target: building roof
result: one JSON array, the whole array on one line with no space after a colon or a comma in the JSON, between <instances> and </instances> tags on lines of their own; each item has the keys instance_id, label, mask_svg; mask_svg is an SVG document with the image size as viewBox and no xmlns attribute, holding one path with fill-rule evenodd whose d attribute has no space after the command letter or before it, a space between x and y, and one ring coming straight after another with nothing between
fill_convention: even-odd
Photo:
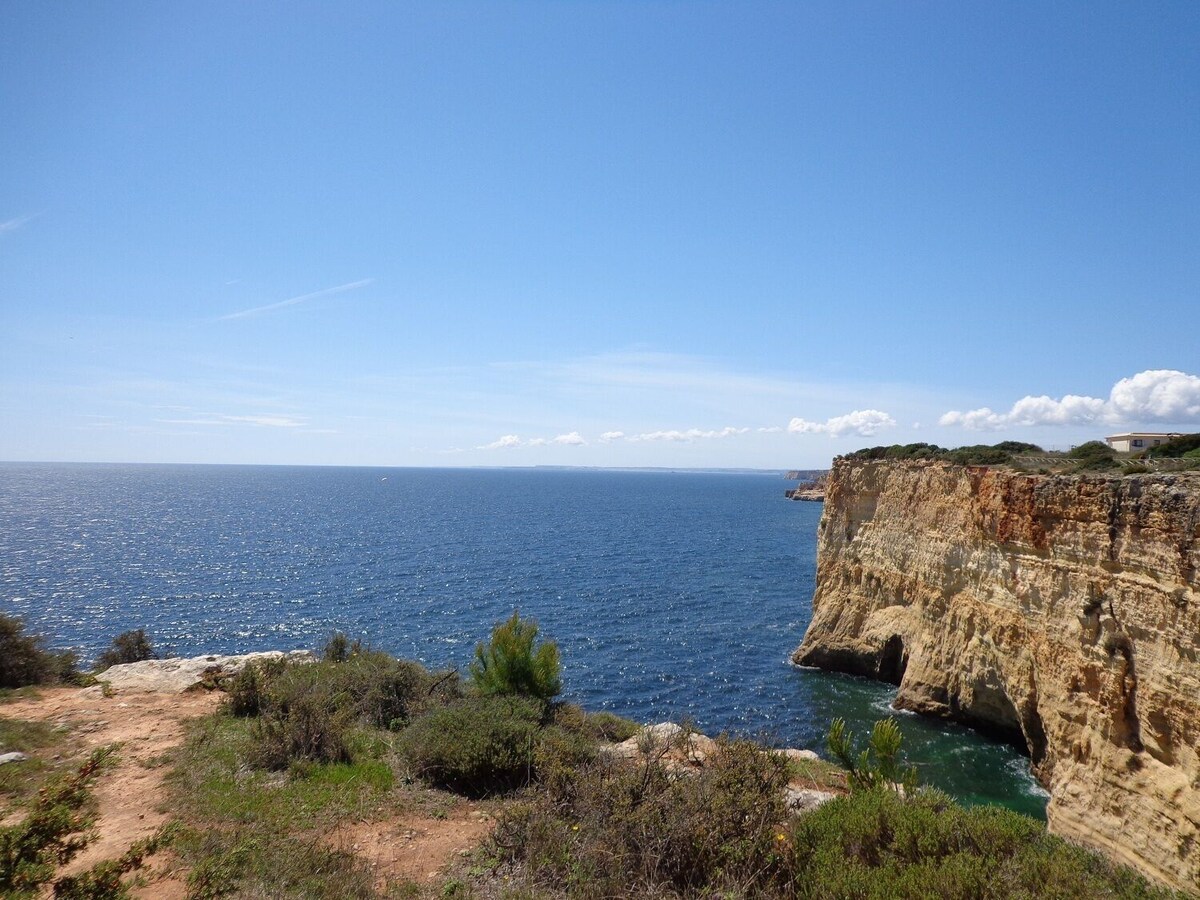
<instances>
[{"instance_id":1,"label":"building roof","mask_svg":"<svg viewBox=\"0 0 1200 900\"><path fill-rule=\"evenodd\" d=\"M1152 432L1132 432L1130 433L1123 433L1107 436L1105 440L1116 440L1132 438L1173 438L1182 436L1181 432L1160 433Z\"/></svg>"}]
</instances>

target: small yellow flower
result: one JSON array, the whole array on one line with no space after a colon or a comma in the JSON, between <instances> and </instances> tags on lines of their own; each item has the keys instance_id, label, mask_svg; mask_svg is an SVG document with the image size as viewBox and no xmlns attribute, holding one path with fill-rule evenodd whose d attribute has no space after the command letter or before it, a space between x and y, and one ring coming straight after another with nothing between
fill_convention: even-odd
<instances>
[{"instance_id":1,"label":"small yellow flower","mask_svg":"<svg viewBox=\"0 0 1200 900\"><path fill-rule=\"evenodd\" d=\"M572 831L577 831L579 830L579 826L578 824L574 824L573 826L572 824Z\"/></svg>"},{"instance_id":2,"label":"small yellow flower","mask_svg":"<svg viewBox=\"0 0 1200 900\"><path fill-rule=\"evenodd\" d=\"M776 840L781 842L785 840L786 840L786 838L784 834L780 833L776 835Z\"/></svg>"}]
</instances>

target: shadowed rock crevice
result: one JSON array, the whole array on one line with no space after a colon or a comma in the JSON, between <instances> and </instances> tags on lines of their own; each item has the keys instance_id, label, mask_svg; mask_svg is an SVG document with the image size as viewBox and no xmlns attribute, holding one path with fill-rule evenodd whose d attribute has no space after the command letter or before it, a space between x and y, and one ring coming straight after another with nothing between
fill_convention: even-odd
<instances>
[{"instance_id":1,"label":"shadowed rock crevice","mask_svg":"<svg viewBox=\"0 0 1200 900\"><path fill-rule=\"evenodd\" d=\"M879 655L877 670L877 676L879 680L896 685L901 683L908 661L905 651L903 638L899 634L889 637Z\"/></svg>"}]
</instances>

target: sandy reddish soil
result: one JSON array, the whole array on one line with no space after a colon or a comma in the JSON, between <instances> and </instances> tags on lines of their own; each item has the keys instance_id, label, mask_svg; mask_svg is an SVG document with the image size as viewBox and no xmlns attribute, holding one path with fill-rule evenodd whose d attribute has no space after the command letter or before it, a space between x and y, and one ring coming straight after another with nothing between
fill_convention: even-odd
<instances>
[{"instance_id":1,"label":"sandy reddish soil","mask_svg":"<svg viewBox=\"0 0 1200 900\"><path fill-rule=\"evenodd\" d=\"M104 697L99 687L43 689L38 699L19 699L0 706L0 716L65 725L69 730L66 746L50 751L74 762L98 747L120 744L115 764L105 769L95 783L94 792L99 808L96 839L63 870L63 875L81 871L102 860L119 856L135 842L148 837L169 819L163 811L165 766L161 757L183 740L185 720L211 712L218 703L219 696L203 692L180 694L142 693ZM152 858L144 875L148 883L136 896L159 898L183 898L183 878L169 853Z\"/></svg>"},{"instance_id":2,"label":"sandy reddish soil","mask_svg":"<svg viewBox=\"0 0 1200 900\"><path fill-rule=\"evenodd\" d=\"M164 779L169 766L163 764L164 755L183 741L185 720L213 712L222 695L206 692L170 693L123 692L108 698L97 687L44 689L37 699L19 699L0 705L0 716L63 725L69 729L66 744L45 752L61 756L64 764L75 762L97 747L120 743L116 763L103 771L93 788L99 805L98 836L62 873L72 873L123 853L132 843L147 837L166 822ZM464 801L439 818L414 815L374 822L355 822L342 825L330 836L334 846L362 857L375 870L380 888L392 879L428 884L441 876L452 861L478 844L493 825L487 813ZM172 900L185 897L185 873L169 852L150 858L136 897ZM8 812L0 807L0 820Z\"/></svg>"},{"instance_id":3,"label":"sandy reddish soil","mask_svg":"<svg viewBox=\"0 0 1200 900\"><path fill-rule=\"evenodd\" d=\"M340 828L332 837L334 847L352 853L368 862L375 874L377 887L383 889L389 880L431 884L445 875L445 867L457 857L471 850L491 831L492 819L465 802L442 819L414 818L373 822L357 822Z\"/></svg>"}]
</instances>

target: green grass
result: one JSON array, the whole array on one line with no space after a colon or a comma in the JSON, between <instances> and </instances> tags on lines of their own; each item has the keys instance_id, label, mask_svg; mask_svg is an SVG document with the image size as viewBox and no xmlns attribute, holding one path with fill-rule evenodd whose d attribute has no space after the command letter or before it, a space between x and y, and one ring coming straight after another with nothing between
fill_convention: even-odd
<instances>
[{"instance_id":1,"label":"green grass","mask_svg":"<svg viewBox=\"0 0 1200 900\"><path fill-rule=\"evenodd\" d=\"M846 771L839 766L821 759L813 760L801 760L789 759L787 766L788 781L808 789L839 793L848 789Z\"/></svg>"},{"instance_id":2,"label":"green grass","mask_svg":"<svg viewBox=\"0 0 1200 900\"><path fill-rule=\"evenodd\" d=\"M6 806L24 806L34 797L43 778L54 769L48 760L46 751L61 745L65 738L65 732L45 723L0 717L0 753L23 752L30 755L28 760L0 766L0 796Z\"/></svg>"},{"instance_id":3,"label":"green grass","mask_svg":"<svg viewBox=\"0 0 1200 900\"><path fill-rule=\"evenodd\" d=\"M385 757L390 751L386 742L355 734L353 741L361 757L349 763L297 763L286 772L273 772L246 766L255 741L253 721L221 714L193 723L168 777L171 809L187 826L176 840L176 851L192 867L191 890L195 897L214 897L233 892L240 896L304 897L374 897L371 874L363 863L329 845L327 837L341 821L374 819L397 811L394 770Z\"/></svg>"},{"instance_id":4,"label":"green grass","mask_svg":"<svg viewBox=\"0 0 1200 900\"><path fill-rule=\"evenodd\" d=\"M263 828L317 830L347 816L367 817L383 813L388 807L395 778L392 767L382 755L385 745L359 737L364 757L348 763L319 764L299 762L283 773L251 768L245 764L254 747L253 722L220 715L193 723L167 782L179 805L185 805L194 821L223 824L260 824Z\"/></svg>"}]
</instances>

